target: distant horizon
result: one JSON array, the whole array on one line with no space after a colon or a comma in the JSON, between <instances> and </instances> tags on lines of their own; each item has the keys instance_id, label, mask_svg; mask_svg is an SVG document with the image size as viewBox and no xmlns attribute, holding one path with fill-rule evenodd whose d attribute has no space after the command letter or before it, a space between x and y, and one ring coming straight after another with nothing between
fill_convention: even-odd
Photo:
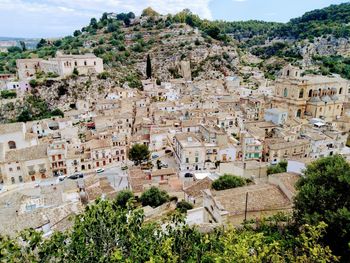
<instances>
[{"instance_id":1,"label":"distant horizon","mask_svg":"<svg viewBox=\"0 0 350 263\"><path fill-rule=\"evenodd\" d=\"M286 23L293 18L300 17L306 12L326 7L335 4L348 3L348 1L338 0L310 0L308 1L298 0L283 2L279 0L195 0L185 4L183 0L130 0L125 3L121 3L115 0L107 1L101 4L100 0L59 0L61 1L49 0L45 1L33 0L29 1L25 0L1 0L0 4L0 8L4 12L0 18L0 38L25 38L29 39L52 38L61 38L73 34L74 30L80 29L89 24L91 17L99 19L104 12L113 12L117 13L126 12L133 12L137 15L140 15L143 9L150 6L156 11L162 14L174 14L186 8L203 18L211 20L224 20L230 22L256 20L268 22ZM11 20L11 26L8 25ZM12 19L16 16L16 20Z\"/></svg>"}]
</instances>

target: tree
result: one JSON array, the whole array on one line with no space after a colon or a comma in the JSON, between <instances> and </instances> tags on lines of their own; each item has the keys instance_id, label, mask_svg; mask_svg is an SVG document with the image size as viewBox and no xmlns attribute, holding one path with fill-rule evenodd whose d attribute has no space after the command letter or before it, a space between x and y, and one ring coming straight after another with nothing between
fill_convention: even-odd
<instances>
[{"instance_id":1,"label":"tree","mask_svg":"<svg viewBox=\"0 0 350 263\"><path fill-rule=\"evenodd\" d=\"M123 208L127 208L127 204L129 201L134 199L134 195L132 191L128 190L121 190L117 195L115 201L117 205Z\"/></svg>"},{"instance_id":2,"label":"tree","mask_svg":"<svg viewBox=\"0 0 350 263\"><path fill-rule=\"evenodd\" d=\"M146 16L151 17L159 16L159 13L158 13L150 7L147 8L142 11L142 16Z\"/></svg>"},{"instance_id":3,"label":"tree","mask_svg":"<svg viewBox=\"0 0 350 263\"><path fill-rule=\"evenodd\" d=\"M113 200L98 200L94 203L87 206L84 212L74 218L74 225L68 232L54 232L51 236L43 238L42 233L33 229L25 230L13 238L0 235L0 248L2 261L7 262L80 262L84 263L95 262L166 262L170 263L181 262L287 262L295 263L304 262L337 262L338 260L331 252L329 248L322 245L319 240L322 236L325 224L321 223L315 226L302 226L298 235L280 228L276 229L265 223L264 230L251 229L218 228L213 231L203 234L196 229L185 224L184 217L178 213L174 213L162 223L146 222L142 209L125 209L121 207Z\"/></svg>"},{"instance_id":4,"label":"tree","mask_svg":"<svg viewBox=\"0 0 350 263\"><path fill-rule=\"evenodd\" d=\"M156 187L153 186L145 191L146 192L143 192L140 198L141 201L143 206L148 206L146 205L153 207L157 207L163 204L168 201L169 201L169 196L166 191L161 190Z\"/></svg>"},{"instance_id":5,"label":"tree","mask_svg":"<svg viewBox=\"0 0 350 263\"><path fill-rule=\"evenodd\" d=\"M31 112L27 109L24 109L19 115L17 118L17 122L26 122L31 121L33 120Z\"/></svg>"},{"instance_id":6,"label":"tree","mask_svg":"<svg viewBox=\"0 0 350 263\"><path fill-rule=\"evenodd\" d=\"M268 167L267 171L267 175L273 174L282 173L287 171L287 167L288 163L286 161L282 161L280 162L276 165L272 165Z\"/></svg>"},{"instance_id":7,"label":"tree","mask_svg":"<svg viewBox=\"0 0 350 263\"><path fill-rule=\"evenodd\" d=\"M76 76L80 75L79 74L79 72L77 68L75 66L72 73L72 74Z\"/></svg>"},{"instance_id":8,"label":"tree","mask_svg":"<svg viewBox=\"0 0 350 263\"><path fill-rule=\"evenodd\" d=\"M46 40L42 38L38 43L37 46L37 48L40 48L46 45L47 45L47 41Z\"/></svg>"},{"instance_id":9,"label":"tree","mask_svg":"<svg viewBox=\"0 0 350 263\"><path fill-rule=\"evenodd\" d=\"M228 174L224 174L224 175L215 180L214 181L212 184L212 188L216 190L222 190L234 188L246 185L247 184L247 180L244 178Z\"/></svg>"},{"instance_id":10,"label":"tree","mask_svg":"<svg viewBox=\"0 0 350 263\"><path fill-rule=\"evenodd\" d=\"M148 161L150 157L150 152L147 146L143 144L134 144L130 150L129 153L129 159L133 161L134 161L135 165L138 165L145 161Z\"/></svg>"},{"instance_id":11,"label":"tree","mask_svg":"<svg viewBox=\"0 0 350 263\"><path fill-rule=\"evenodd\" d=\"M79 36L83 33L79 30L75 30L73 34L75 37Z\"/></svg>"},{"instance_id":12,"label":"tree","mask_svg":"<svg viewBox=\"0 0 350 263\"><path fill-rule=\"evenodd\" d=\"M26 51L27 50L26 45L24 41L20 41L20 45L22 49L22 51Z\"/></svg>"},{"instance_id":13,"label":"tree","mask_svg":"<svg viewBox=\"0 0 350 263\"><path fill-rule=\"evenodd\" d=\"M335 253L342 256L344 261L350 261L350 250L349 246L350 234L350 165L343 157L337 155L329 157L322 158L308 165L304 172L304 176L297 184L298 193L295 198L294 207L295 207L294 216L298 225L309 224L317 224L322 221L327 224L326 231L323 241L330 246Z\"/></svg>"},{"instance_id":14,"label":"tree","mask_svg":"<svg viewBox=\"0 0 350 263\"><path fill-rule=\"evenodd\" d=\"M94 29L98 29L98 26L96 18L91 18L90 22L90 26Z\"/></svg>"},{"instance_id":15,"label":"tree","mask_svg":"<svg viewBox=\"0 0 350 263\"><path fill-rule=\"evenodd\" d=\"M176 209L180 211L182 213L186 213L188 209L189 210L193 208L193 205L185 201L181 201L176 204Z\"/></svg>"},{"instance_id":16,"label":"tree","mask_svg":"<svg viewBox=\"0 0 350 263\"><path fill-rule=\"evenodd\" d=\"M152 69L150 56L148 53L147 57L146 70L146 72L147 78L150 79L152 78Z\"/></svg>"},{"instance_id":17,"label":"tree","mask_svg":"<svg viewBox=\"0 0 350 263\"><path fill-rule=\"evenodd\" d=\"M51 116L57 116L64 117L64 113L59 109L58 108L51 111Z\"/></svg>"}]
</instances>

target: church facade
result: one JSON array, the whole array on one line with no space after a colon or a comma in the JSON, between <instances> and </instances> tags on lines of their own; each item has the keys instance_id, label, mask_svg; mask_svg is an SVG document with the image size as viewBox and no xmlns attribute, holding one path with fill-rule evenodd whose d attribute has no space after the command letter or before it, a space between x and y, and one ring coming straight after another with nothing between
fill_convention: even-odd
<instances>
[{"instance_id":1,"label":"church facade","mask_svg":"<svg viewBox=\"0 0 350 263\"><path fill-rule=\"evenodd\" d=\"M288 109L288 116L301 118L308 117L306 116L317 118L333 119L343 114L343 104L347 99L347 95L350 85L349 81L338 76L331 76L309 75L302 76L300 69L289 65L282 69L282 75L276 80L274 97L273 102L273 107L278 108L283 108Z\"/></svg>"}]
</instances>

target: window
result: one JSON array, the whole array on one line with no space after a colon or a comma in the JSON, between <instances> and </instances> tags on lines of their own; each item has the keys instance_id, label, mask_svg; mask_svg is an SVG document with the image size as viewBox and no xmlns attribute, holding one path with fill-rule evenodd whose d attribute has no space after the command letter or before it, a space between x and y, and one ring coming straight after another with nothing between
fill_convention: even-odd
<instances>
[{"instance_id":1,"label":"window","mask_svg":"<svg viewBox=\"0 0 350 263\"><path fill-rule=\"evenodd\" d=\"M23 182L23 177L21 176L19 176L19 182Z\"/></svg>"},{"instance_id":2,"label":"window","mask_svg":"<svg viewBox=\"0 0 350 263\"><path fill-rule=\"evenodd\" d=\"M9 170L11 173L13 170L13 168L10 167Z\"/></svg>"},{"instance_id":3,"label":"window","mask_svg":"<svg viewBox=\"0 0 350 263\"><path fill-rule=\"evenodd\" d=\"M189 158L186 158L186 163L189 163Z\"/></svg>"},{"instance_id":4,"label":"window","mask_svg":"<svg viewBox=\"0 0 350 263\"><path fill-rule=\"evenodd\" d=\"M74 65L77 66L77 61L76 62L75 60Z\"/></svg>"},{"instance_id":5,"label":"window","mask_svg":"<svg viewBox=\"0 0 350 263\"><path fill-rule=\"evenodd\" d=\"M299 96L299 98L303 98L304 96L304 89L300 89Z\"/></svg>"},{"instance_id":6,"label":"window","mask_svg":"<svg viewBox=\"0 0 350 263\"><path fill-rule=\"evenodd\" d=\"M62 157L60 153L58 156L59 161L60 160L61 160Z\"/></svg>"},{"instance_id":7,"label":"window","mask_svg":"<svg viewBox=\"0 0 350 263\"><path fill-rule=\"evenodd\" d=\"M84 60L84 65L87 66L87 62L85 61Z\"/></svg>"},{"instance_id":8,"label":"window","mask_svg":"<svg viewBox=\"0 0 350 263\"><path fill-rule=\"evenodd\" d=\"M284 90L284 97L287 97L288 95L288 91L286 87Z\"/></svg>"},{"instance_id":9,"label":"window","mask_svg":"<svg viewBox=\"0 0 350 263\"><path fill-rule=\"evenodd\" d=\"M339 94L342 94L343 90L343 88L340 88L339 90Z\"/></svg>"},{"instance_id":10,"label":"window","mask_svg":"<svg viewBox=\"0 0 350 263\"><path fill-rule=\"evenodd\" d=\"M17 171L20 171L20 166L17 166Z\"/></svg>"},{"instance_id":11,"label":"window","mask_svg":"<svg viewBox=\"0 0 350 263\"><path fill-rule=\"evenodd\" d=\"M9 149L16 149L16 143L13 141L9 141L8 144Z\"/></svg>"},{"instance_id":12,"label":"window","mask_svg":"<svg viewBox=\"0 0 350 263\"><path fill-rule=\"evenodd\" d=\"M94 61L94 65L96 66L96 61Z\"/></svg>"},{"instance_id":13,"label":"window","mask_svg":"<svg viewBox=\"0 0 350 263\"><path fill-rule=\"evenodd\" d=\"M11 183L14 184L15 184L15 178L13 177L11 177Z\"/></svg>"},{"instance_id":14,"label":"window","mask_svg":"<svg viewBox=\"0 0 350 263\"><path fill-rule=\"evenodd\" d=\"M195 162L198 163L199 159L198 157L195 157Z\"/></svg>"},{"instance_id":15,"label":"window","mask_svg":"<svg viewBox=\"0 0 350 263\"><path fill-rule=\"evenodd\" d=\"M55 156L52 156L52 161L55 161Z\"/></svg>"}]
</instances>

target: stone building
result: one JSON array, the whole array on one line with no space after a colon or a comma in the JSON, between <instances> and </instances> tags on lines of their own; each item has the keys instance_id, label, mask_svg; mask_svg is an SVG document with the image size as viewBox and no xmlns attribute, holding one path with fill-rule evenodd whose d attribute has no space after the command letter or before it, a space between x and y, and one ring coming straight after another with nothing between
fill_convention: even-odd
<instances>
[{"instance_id":1,"label":"stone building","mask_svg":"<svg viewBox=\"0 0 350 263\"><path fill-rule=\"evenodd\" d=\"M347 95L350 82L338 76L330 76L308 75L302 76L300 69L289 65L282 70L282 74L280 78L276 80L274 101L273 102L273 106L277 108L287 108L289 116L303 118L304 116L321 117L332 119L343 114L343 105L346 100L346 93Z\"/></svg>"},{"instance_id":2,"label":"stone building","mask_svg":"<svg viewBox=\"0 0 350 263\"><path fill-rule=\"evenodd\" d=\"M76 68L80 74L84 74L84 75L96 73L101 73L103 70L103 60L97 57L93 54L75 55L67 55L57 52L55 58L49 58L48 60L40 59L19 59L16 61L19 79L25 79L33 77L36 73L41 72L50 73L48 72L54 73L62 77L67 76L72 74L74 69Z\"/></svg>"}]
</instances>

